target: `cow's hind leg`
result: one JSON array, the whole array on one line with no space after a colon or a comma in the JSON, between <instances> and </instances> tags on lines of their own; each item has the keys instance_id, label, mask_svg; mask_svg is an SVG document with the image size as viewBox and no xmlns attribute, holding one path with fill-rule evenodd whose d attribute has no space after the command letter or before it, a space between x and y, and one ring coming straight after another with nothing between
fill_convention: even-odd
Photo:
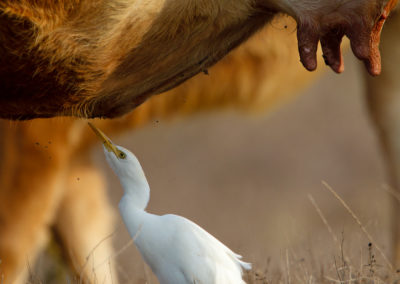
<instances>
[{"instance_id":1,"label":"cow's hind leg","mask_svg":"<svg viewBox=\"0 0 400 284\"><path fill-rule=\"evenodd\" d=\"M61 202L55 223L55 228L59 238L63 242L63 247L72 267L76 274L77 279L79 283L117 283L117 276L115 272L112 244L112 239L114 230L113 219L113 212L107 198L104 179L97 169L91 164L87 153L80 153L72 163L69 171L67 180L65 194Z\"/></svg>"},{"instance_id":2,"label":"cow's hind leg","mask_svg":"<svg viewBox=\"0 0 400 284\"><path fill-rule=\"evenodd\" d=\"M42 246L46 243L50 226L54 218L58 203L62 195L65 167L68 157L68 148L65 143L69 140L61 133L54 133L58 131L51 128L54 126L43 120L32 121L34 122L15 123L0 121L1 140L0 145L0 260L0 283L24 283L27 275L28 268L33 267L36 256ZM67 125L62 128L67 129Z\"/></svg>"},{"instance_id":3,"label":"cow's hind leg","mask_svg":"<svg viewBox=\"0 0 400 284\"><path fill-rule=\"evenodd\" d=\"M387 21L382 34L383 38L381 43L383 70L382 74L375 78L367 76L367 92L369 105L373 119L376 123L381 141L384 147L390 176L390 182L393 189L400 195L400 38L399 34L400 28L400 12L398 11ZM393 198L392 227L393 258L396 268L400 268L400 198Z\"/></svg>"}]
</instances>

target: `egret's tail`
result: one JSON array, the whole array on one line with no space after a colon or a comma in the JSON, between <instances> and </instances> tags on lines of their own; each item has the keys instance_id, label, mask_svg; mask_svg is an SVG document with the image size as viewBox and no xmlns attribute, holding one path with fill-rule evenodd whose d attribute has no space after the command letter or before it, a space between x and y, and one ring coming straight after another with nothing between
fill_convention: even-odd
<instances>
[{"instance_id":1,"label":"egret's tail","mask_svg":"<svg viewBox=\"0 0 400 284\"><path fill-rule=\"evenodd\" d=\"M236 260L240 265L242 269L247 270L251 270L252 268L252 264L247 262L242 261L242 256L238 254L234 253L233 253Z\"/></svg>"},{"instance_id":2,"label":"egret's tail","mask_svg":"<svg viewBox=\"0 0 400 284\"><path fill-rule=\"evenodd\" d=\"M252 267L251 263L248 263L241 260L242 256L233 252L233 251L229 250L228 253L231 259L233 267L225 267L221 269L220 273L219 273L221 277L220 278L221 281L217 281L216 283L221 283L226 284L224 283L235 284L246 284L246 283L242 278L243 274L243 270L250 270Z\"/></svg>"},{"instance_id":3,"label":"egret's tail","mask_svg":"<svg viewBox=\"0 0 400 284\"><path fill-rule=\"evenodd\" d=\"M250 263L239 260L238 261L243 269L246 270L251 270L252 268L252 264Z\"/></svg>"}]
</instances>

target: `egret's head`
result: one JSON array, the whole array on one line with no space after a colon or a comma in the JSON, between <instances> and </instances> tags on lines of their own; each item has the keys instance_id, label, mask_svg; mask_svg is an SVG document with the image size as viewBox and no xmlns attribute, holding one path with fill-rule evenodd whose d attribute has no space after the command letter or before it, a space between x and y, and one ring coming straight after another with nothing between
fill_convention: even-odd
<instances>
[{"instance_id":1,"label":"egret's head","mask_svg":"<svg viewBox=\"0 0 400 284\"><path fill-rule=\"evenodd\" d=\"M131 177L144 178L144 174L140 164L138 160L135 155L128 150L120 146L116 145L101 131L89 122L88 124L100 139L103 143L103 147L106 158L107 161L116 174L121 178Z\"/></svg>"}]
</instances>

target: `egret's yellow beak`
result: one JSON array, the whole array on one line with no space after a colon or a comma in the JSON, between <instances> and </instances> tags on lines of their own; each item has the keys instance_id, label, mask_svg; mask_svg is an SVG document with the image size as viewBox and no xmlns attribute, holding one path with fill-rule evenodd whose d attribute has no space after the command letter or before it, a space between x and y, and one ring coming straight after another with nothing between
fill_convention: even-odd
<instances>
[{"instance_id":1,"label":"egret's yellow beak","mask_svg":"<svg viewBox=\"0 0 400 284\"><path fill-rule=\"evenodd\" d=\"M105 147L109 152L113 152L116 156L117 157L119 157L120 152L108 137L101 131L92 124L93 123L88 122L88 124L103 143L103 144Z\"/></svg>"}]
</instances>

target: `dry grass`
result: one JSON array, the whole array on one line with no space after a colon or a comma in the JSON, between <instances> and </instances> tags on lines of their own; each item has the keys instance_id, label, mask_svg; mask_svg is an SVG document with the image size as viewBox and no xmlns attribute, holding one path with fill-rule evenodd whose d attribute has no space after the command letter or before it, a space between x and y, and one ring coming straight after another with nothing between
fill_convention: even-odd
<instances>
[{"instance_id":1,"label":"dry grass","mask_svg":"<svg viewBox=\"0 0 400 284\"><path fill-rule=\"evenodd\" d=\"M392 271L383 265L379 265L376 261L372 244L368 245L370 249L370 256L361 267L348 262L341 258L341 252L331 258L331 260L326 260L322 263L318 263L317 267L313 267L304 260L293 257L290 258L290 267L275 271L252 271L247 274L245 278L247 283L252 284L270 284L274 283L278 284L301 283L305 283L309 284L314 283L352 283L356 284L360 283L398 283L400 280L398 273Z\"/></svg>"},{"instance_id":2,"label":"dry grass","mask_svg":"<svg viewBox=\"0 0 400 284\"><path fill-rule=\"evenodd\" d=\"M313 257L309 258L299 258L294 251L286 250L285 255L285 264L273 271L268 267L261 270L256 269L247 273L245 278L247 283L252 284L283 284L302 283L306 284L317 283L342 283L361 284L400 283L400 270L395 271L391 262L363 224L360 219L335 190L324 181L323 185L335 197L346 210L359 227L365 236L370 241L361 245L362 249L358 256L351 252L352 250L346 251L345 246L346 241L343 231L339 239L335 233L314 198L310 194L308 197L315 210L330 234L336 250L332 253L327 253L325 258L319 259L317 262ZM381 257L377 257L376 252Z\"/></svg>"},{"instance_id":3,"label":"dry grass","mask_svg":"<svg viewBox=\"0 0 400 284\"><path fill-rule=\"evenodd\" d=\"M357 262L351 262L352 258L358 258L354 254L350 260L343 258L346 253L343 249L337 251L337 253L314 263L312 261L302 258L298 258L294 252L287 250L287 262L284 266L277 268L272 268L272 266L268 266L261 269L257 268L245 273L244 280L249 284L295 284L300 283L309 284L342 283L361 284L400 283L400 275L386 266L380 263L376 258L374 245L367 242L364 246L368 256L361 265ZM27 283L33 284L50 283L81 283L82 280L70 276L66 274L60 274L54 279L54 275L48 279L40 278L32 272ZM135 281L127 279L122 275L126 272L120 271L120 283L155 283L150 280L146 281ZM359 259L364 259L360 252ZM346 242L342 239L343 244Z\"/></svg>"},{"instance_id":4,"label":"dry grass","mask_svg":"<svg viewBox=\"0 0 400 284\"><path fill-rule=\"evenodd\" d=\"M375 255L376 249L372 243L367 243L364 245L365 251L360 253L358 260L364 259L361 265L359 261L352 261L357 258L356 254L349 258L344 255L348 254L342 249L346 241L342 239L342 246L336 253L319 260L315 263L311 260L303 258L298 258L294 252L289 252L288 264L272 271L268 267L262 270L256 269L247 273L245 279L248 284L288 284L299 283L310 284L314 283L319 284L330 283L369 284L390 283L394 284L400 282L400 275L383 264L378 261ZM366 250L368 257L364 258L363 255Z\"/></svg>"},{"instance_id":5,"label":"dry grass","mask_svg":"<svg viewBox=\"0 0 400 284\"><path fill-rule=\"evenodd\" d=\"M247 284L295 284L299 283L310 284L338 283L361 284L400 283L400 271L395 271L389 259L358 216L330 185L323 181L323 185L348 213L350 218L358 225L360 232L364 235L365 243L358 244L360 248L354 247L353 232L347 235L343 230L339 236L333 229L314 197L308 194L308 197L317 214L326 228L331 238L326 240L326 252L320 253L320 248L311 247L295 248L289 248L284 250L281 255L280 265L274 265L272 258L267 258L265 265L259 267L255 264L253 270L245 273L244 278ZM47 253L54 262L48 268L46 273L41 272L40 276L34 270L29 269L30 274L28 282L33 284L46 283L83 283L82 276L75 279L67 269L63 268L60 253L53 243ZM144 274L146 279L140 281L129 279L128 275L121 267L117 267L120 283L153 283L148 270L144 265ZM107 260L115 258L126 250L134 241L130 241ZM97 245L91 253L96 250Z\"/></svg>"},{"instance_id":6,"label":"dry grass","mask_svg":"<svg viewBox=\"0 0 400 284\"><path fill-rule=\"evenodd\" d=\"M262 270L256 270L247 273L245 278L247 283L252 284L281 284L302 283L306 284L317 283L344 283L359 284L400 283L400 270L395 271L391 262L366 228L360 219L334 189L325 182L322 182L323 186L335 197L346 210L359 227L365 236L370 241L361 245L363 249L360 252L358 256L353 254L345 249L345 242L346 242L343 231L340 238L335 234L329 222L313 197L308 195L309 200L331 236L336 251L317 261L311 257L308 261L304 258L299 258L294 251L286 250L286 260L285 265L281 265L279 269L272 272L268 266ZM380 256L378 261L376 253Z\"/></svg>"}]
</instances>

